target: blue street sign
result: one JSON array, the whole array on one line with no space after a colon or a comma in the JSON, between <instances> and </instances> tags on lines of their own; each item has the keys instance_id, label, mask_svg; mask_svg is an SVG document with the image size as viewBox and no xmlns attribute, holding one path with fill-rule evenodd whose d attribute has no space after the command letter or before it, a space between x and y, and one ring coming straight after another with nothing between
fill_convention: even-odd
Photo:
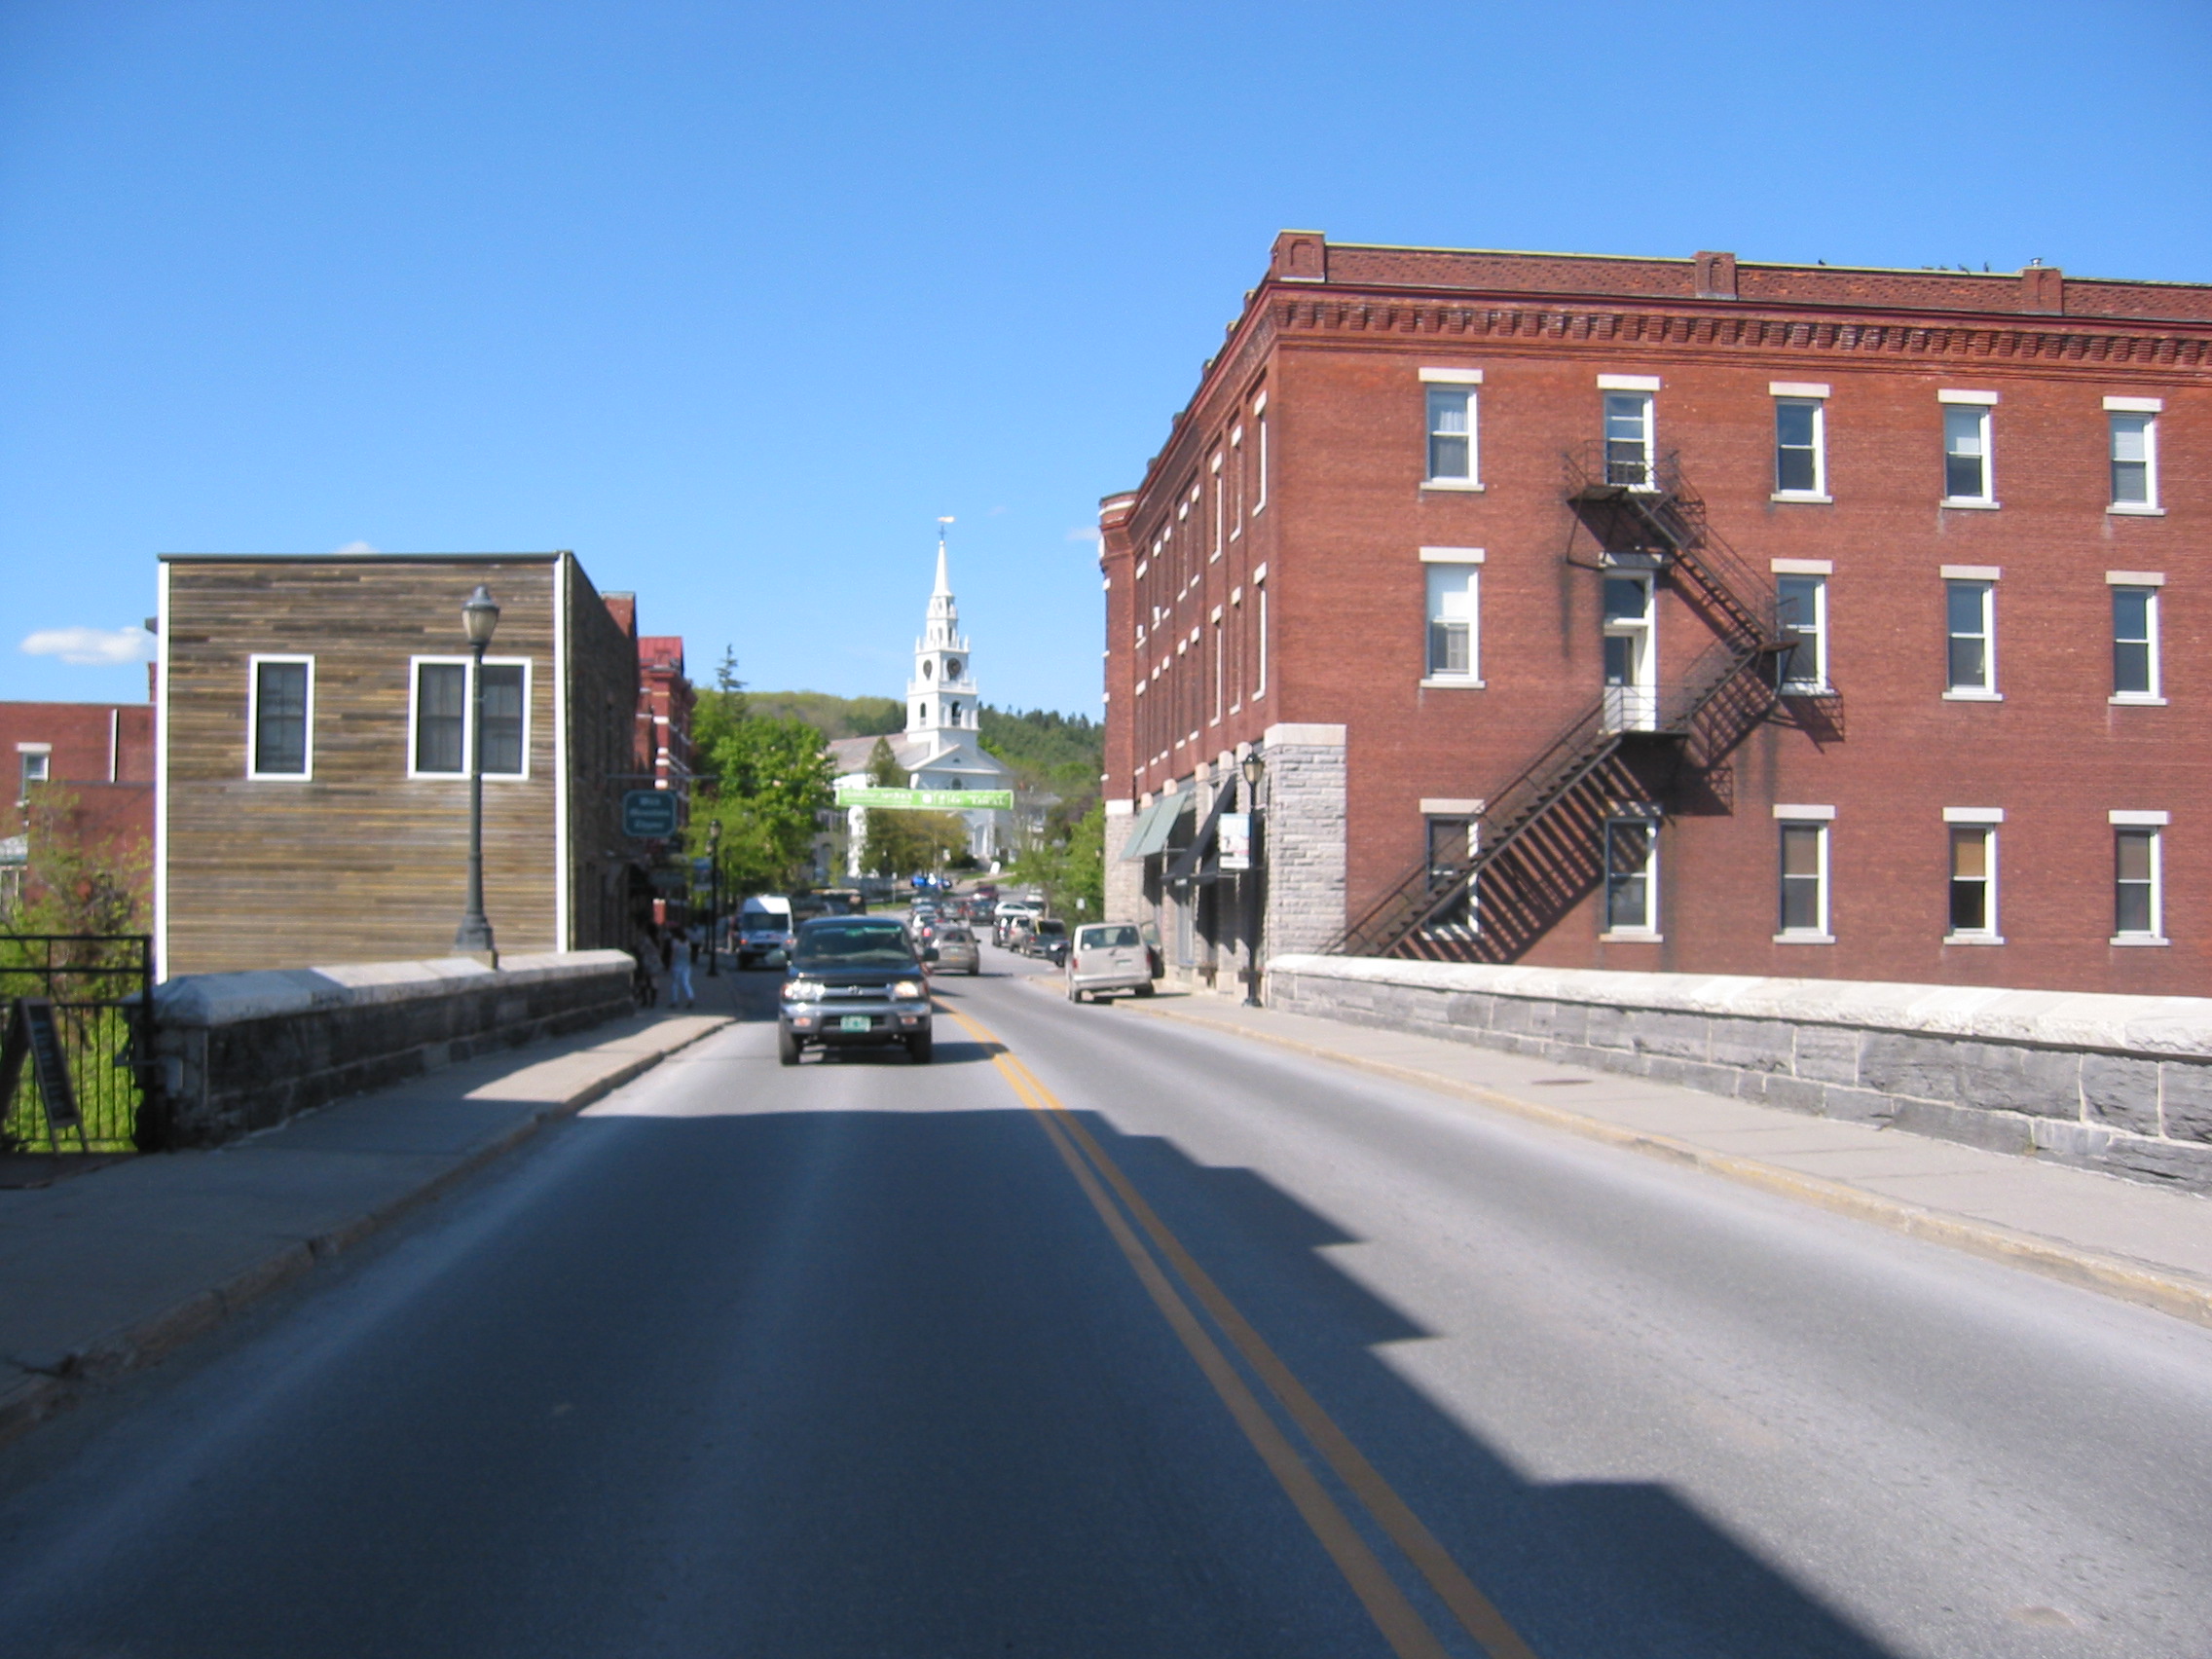
<instances>
[{"instance_id":1,"label":"blue street sign","mask_svg":"<svg viewBox=\"0 0 2212 1659\"><path fill-rule=\"evenodd\" d=\"M677 795L672 792L653 790L633 790L624 793L622 810L623 833L634 838L667 839L677 834L679 816Z\"/></svg>"}]
</instances>

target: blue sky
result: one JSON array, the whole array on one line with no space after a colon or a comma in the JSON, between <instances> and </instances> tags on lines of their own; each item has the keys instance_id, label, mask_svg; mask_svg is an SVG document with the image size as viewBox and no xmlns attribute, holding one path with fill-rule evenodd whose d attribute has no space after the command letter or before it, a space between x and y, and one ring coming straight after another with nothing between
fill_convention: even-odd
<instances>
[{"instance_id":1,"label":"blue sky","mask_svg":"<svg viewBox=\"0 0 2212 1659\"><path fill-rule=\"evenodd\" d=\"M636 588L645 629L684 634L697 677L732 643L754 685L898 694L928 592L936 518L955 514L953 575L990 701L1096 713L1101 611L1088 530L1098 498L1136 481L1283 226L1321 228L1337 240L1900 265L2048 262L2084 275L2212 280L2212 8L2197 0L1964 4L1202 4L1086 6L289 3L66 4L0 4L0 698L141 697L143 669L98 658L152 609L156 552L573 548L602 588Z\"/></svg>"}]
</instances>

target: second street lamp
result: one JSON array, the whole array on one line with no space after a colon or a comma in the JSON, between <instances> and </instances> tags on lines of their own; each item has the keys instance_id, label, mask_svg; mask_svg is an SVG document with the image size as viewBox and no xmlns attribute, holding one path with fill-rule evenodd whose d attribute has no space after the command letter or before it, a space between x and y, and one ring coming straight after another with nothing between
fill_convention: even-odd
<instances>
[{"instance_id":1,"label":"second street lamp","mask_svg":"<svg viewBox=\"0 0 2212 1659\"><path fill-rule=\"evenodd\" d=\"M719 849L723 827L719 819L711 819L707 830L709 846L710 886L709 926L707 932L708 962L707 977L719 977Z\"/></svg>"},{"instance_id":2,"label":"second street lamp","mask_svg":"<svg viewBox=\"0 0 2212 1659\"><path fill-rule=\"evenodd\" d=\"M483 689L483 660L501 612L485 585L479 584L462 608L465 633L473 654L468 714L468 733L470 792L469 849L466 906L455 939L456 954L476 959L489 968L498 966L493 931L484 909L482 838L484 694Z\"/></svg>"},{"instance_id":3,"label":"second street lamp","mask_svg":"<svg viewBox=\"0 0 2212 1659\"><path fill-rule=\"evenodd\" d=\"M1246 962L1246 1006L1261 1007L1260 908L1260 885L1264 854L1259 791L1267 769L1260 754L1256 749L1245 754L1239 768L1247 789L1248 830L1249 850L1247 867L1240 873Z\"/></svg>"}]
</instances>

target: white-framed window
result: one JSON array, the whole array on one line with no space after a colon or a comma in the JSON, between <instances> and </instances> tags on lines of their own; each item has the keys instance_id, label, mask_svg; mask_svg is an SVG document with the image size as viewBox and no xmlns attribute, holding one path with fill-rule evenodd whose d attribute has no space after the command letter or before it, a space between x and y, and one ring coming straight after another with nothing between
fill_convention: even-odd
<instances>
[{"instance_id":1,"label":"white-framed window","mask_svg":"<svg viewBox=\"0 0 2212 1659\"><path fill-rule=\"evenodd\" d=\"M31 785L48 782L51 777L51 745L25 743L18 745L18 800L27 799Z\"/></svg>"},{"instance_id":2,"label":"white-framed window","mask_svg":"<svg viewBox=\"0 0 2212 1659\"><path fill-rule=\"evenodd\" d=\"M1481 490L1479 479L1478 387L1484 376L1482 371L1423 367L1419 372L1424 393L1425 432L1424 488Z\"/></svg>"},{"instance_id":3,"label":"white-framed window","mask_svg":"<svg viewBox=\"0 0 2212 1659\"><path fill-rule=\"evenodd\" d=\"M2155 514L2160 510L2157 466L2157 423L2163 400L2155 398L2108 397L2103 400L2107 414L2110 483L2110 512Z\"/></svg>"},{"instance_id":4,"label":"white-framed window","mask_svg":"<svg viewBox=\"0 0 2212 1659\"><path fill-rule=\"evenodd\" d=\"M1430 815L1423 817L1428 874L1432 891L1450 883L1462 883L1445 905L1431 914L1424 926L1427 931L1456 930L1473 931L1477 913L1475 883L1466 877L1476 847L1477 829L1472 817L1454 814L1443 816Z\"/></svg>"},{"instance_id":5,"label":"white-framed window","mask_svg":"<svg viewBox=\"0 0 2212 1659\"><path fill-rule=\"evenodd\" d=\"M2115 811L2108 814L2114 836L2115 866L2115 944L2165 943L2162 908L2162 835L2170 815L2162 811Z\"/></svg>"},{"instance_id":6,"label":"white-framed window","mask_svg":"<svg viewBox=\"0 0 2212 1659\"><path fill-rule=\"evenodd\" d=\"M1256 645L1256 664L1253 691L1255 699L1267 692L1270 659L1269 596L1266 584L1267 567L1264 563L1256 569L1252 578L1255 604Z\"/></svg>"},{"instance_id":7,"label":"white-framed window","mask_svg":"<svg viewBox=\"0 0 2212 1659\"><path fill-rule=\"evenodd\" d=\"M2004 811L1992 808L1944 808L1943 816L1948 845L1948 928L1945 943L2003 943L1999 931L1998 838Z\"/></svg>"},{"instance_id":8,"label":"white-framed window","mask_svg":"<svg viewBox=\"0 0 2212 1659\"><path fill-rule=\"evenodd\" d=\"M2159 578L2154 580L2147 572L2108 572L2112 604L2113 633L2113 703L2162 704L2158 616Z\"/></svg>"},{"instance_id":9,"label":"white-framed window","mask_svg":"<svg viewBox=\"0 0 2212 1659\"><path fill-rule=\"evenodd\" d=\"M1800 571L1776 575L1779 625L1790 647L1777 660L1778 687L1784 693L1825 693L1829 689L1827 638L1826 574Z\"/></svg>"},{"instance_id":10,"label":"white-framed window","mask_svg":"<svg viewBox=\"0 0 2212 1659\"><path fill-rule=\"evenodd\" d=\"M1944 567L1946 636L1946 698L1986 701L1997 696L1994 599L1996 588L1994 572L1967 567Z\"/></svg>"},{"instance_id":11,"label":"white-framed window","mask_svg":"<svg viewBox=\"0 0 2212 1659\"><path fill-rule=\"evenodd\" d=\"M1240 536L1245 516L1246 484L1245 479L1244 427L1240 424L1231 430L1229 445L1229 471L1234 497L1231 505L1229 536L1232 542Z\"/></svg>"},{"instance_id":12,"label":"white-framed window","mask_svg":"<svg viewBox=\"0 0 2212 1659\"><path fill-rule=\"evenodd\" d=\"M467 778L470 766L469 724L474 709L470 657L412 657L408 742L408 776L412 778ZM486 658L482 673L482 769L486 779L520 779L528 777L531 662L523 658ZM927 717L927 700L917 708L918 717Z\"/></svg>"},{"instance_id":13,"label":"white-framed window","mask_svg":"<svg viewBox=\"0 0 2212 1659\"><path fill-rule=\"evenodd\" d=\"M1653 393L1649 390L1614 389L1603 392L1605 473L1607 483L1641 489L1652 487L1655 432Z\"/></svg>"},{"instance_id":14,"label":"white-framed window","mask_svg":"<svg viewBox=\"0 0 2212 1659\"><path fill-rule=\"evenodd\" d=\"M1426 638L1424 686L1480 686L1479 579L1484 554L1482 549L1423 547L1420 552L1425 581Z\"/></svg>"},{"instance_id":15,"label":"white-framed window","mask_svg":"<svg viewBox=\"0 0 2212 1659\"><path fill-rule=\"evenodd\" d=\"M1604 932L1606 937L1656 937L1658 929L1658 815L1639 813L1608 817L1604 827Z\"/></svg>"},{"instance_id":16,"label":"white-framed window","mask_svg":"<svg viewBox=\"0 0 2212 1659\"><path fill-rule=\"evenodd\" d=\"M1827 926L1827 822L1788 819L1773 826L1779 840L1779 866L1776 869L1776 940L1830 940Z\"/></svg>"},{"instance_id":17,"label":"white-framed window","mask_svg":"<svg viewBox=\"0 0 2212 1659\"><path fill-rule=\"evenodd\" d=\"M1209 724L1218 724L1224 717L1226 686L1226 653L1224 647L1224 609L1217 606L1211 611L1212 691L1212 712Z\"/></svg>"},{"instance_id":18,"label":"white-framed window","mask_svg":"<svg viewBox=\"0 0 2212 1659\"><path fill-rule=\"evenodd\" d=\"M1267 414L1268 398L1264 390L1251 405L1251 415L1256 433L1255 481L1251 514L1256 517L1268 503L1270 461L1270 439Z\"/></svg>"},{"instance_id":19,"label":"white-framed window","mask_svg":"<svg viewBox=\"0 0 2212 1659\"><path fill-rule=\"evenodd\" d=\"M1943 418L1944 462L1942 506L1989 507L1996 506L1993 466L1993 407L1998 399L1995 392L1945 390L1937 392Z\"/></svg>"},{"instance_id":20,"label":"white-framed window","mask_svg":"<svg viewBox=\"0 0 2212 1659\"><path fill-rule=\"evenodd\" d=\"M1829 500L1825 468L1825 387L1797 387L1776 382L1770 388L1775 394L1775 466L1773 495L1776 500Z\"/></svg>"},{"instance_id":21,"label":"white-framed window","mask_svg":"<svg viewBox=\"0 0 2212 1659\"><path fill-rule=\"evenodd\" d=\"M1217 448L1208 466L1212 504L1211 549L1209 563L1220 558L1226 545L1224 529L1225 511L1225 498L1223 485L1224 454Z\"/></svg>"},{"instance_id":22,"label":"white-framed window","mask_svg":"<svg viewBox=\"0 0 2212 1659\"><path fill-rule=\"evenodd\" d=\"M255 780L309 782L313 777L314 657L307 655L256 655L249 656L246 777Z\"/></svg>"},{"instance_id":23,"label":"white-framed window","mask_svg":"<svg viewBox=\"0 0 2212 1659\"><path fill-rule=\"evenodd\" d=\"M1778 926L1775 942L1832 942L1829 902L1829 838L1834 810L1831 806L1777 805L1773 809L1778 833Z\"/></svg>"}]
</instances>

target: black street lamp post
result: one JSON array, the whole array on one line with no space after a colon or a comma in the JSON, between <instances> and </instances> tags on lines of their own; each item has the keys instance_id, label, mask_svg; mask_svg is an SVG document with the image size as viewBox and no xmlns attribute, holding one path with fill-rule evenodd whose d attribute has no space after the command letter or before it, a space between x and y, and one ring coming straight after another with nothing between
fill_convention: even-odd
<instances>
[{"instance_id":1,"label":"black street lamp post","mask_svg":"<svg viewBox=\"0 0 2212 1659\"><path fill-rule=\"evenodd\" d=\"M1247 952L1245 1006L1261 1007L1260 924L1260 888L1263 855L1262 819L1258 793L1265 774L1265 764L1257 749L1246 754L1239 766L1246 785L1249 825L1248 867L1241 874L1244 918L1243 927Z\"/></svg>"},{"instance_id":2,"label":"black street lamp post","mask_svg":"<svg viewBox=\"0 0 2212 1659\"><path fill-rule=\"evenodd\" d=\"M710 852L710 912L707 938L708 953L707 977L719 977L719 850L722 828L719 819L712 819L707 830Z\"/></svg>"},{"instance_id":3,"label":"black street lamp post","mask_svg":"<svg viewBox=\"0 0 2212 1659\"><path fill-rule=\"evenodd\" d=\"M479 584L462 608L464 626L472 653L469 747L470 812L468 880L465 911L455 938L455 952L497 968L497 954L493 931L484 910L482 838L484 697L482 669L485 652L494 635L500 611L486 587Z\"/></svg>"}]
</instances>

